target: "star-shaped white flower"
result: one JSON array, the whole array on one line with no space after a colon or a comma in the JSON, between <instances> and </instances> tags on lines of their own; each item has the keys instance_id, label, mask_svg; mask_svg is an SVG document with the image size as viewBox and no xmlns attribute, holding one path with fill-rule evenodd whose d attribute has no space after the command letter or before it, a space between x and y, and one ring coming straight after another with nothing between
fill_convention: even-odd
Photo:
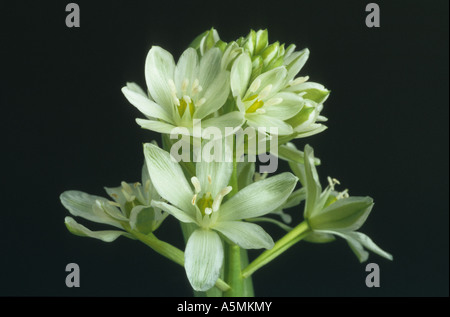
<instances>
[{"instance_id":1,"label":"star-shaped white flower","mask_svg":"<svg viewBox=\"0 0 450 317\"><path fill-rule=\"evenodd\" d=\"M172 54L158 46L153 46L146 57L145 76L149 94L147 95L137 84L129 83L121 89L126 98L148 118L146 119L136 119L137 123L144 128L161 133L170 134L175 127L186 127L192 136L193 120L201 120L201 128L215 127L222 129L229 127L235 128L241 125L244 121L242 114L237 111L230 112L225 114L219 114L218 111L225 103L229 93L229 72L221 68L222 53L217 47L209 50L200 59L195 49L191 48L186 49L176 65Z\"/></svg>"},{"instance_id":2,"label":"star-shaped white flower","mask_svg":"<svg viewBox=\"0 0 450 317\"><path fill-rule=\"evenodd\" d=\"M185 177L179 164L165 151L152 144L145 144L144 149L147 165L153 182L161 197L170 203L152 201L152 206L159 208L172 215L182 222L194 224L196 228L190 236L187 243L185 253L185 269L189 280L194 290L205 291L212 287L219 276L224 257L221 234L244 249L271 248L274 243L271 237L258 225L241 221L242 219L258 217L277 209L289 196L293 190L298 179L292 173L283 173L252 184L244 188L227 201L222 202L232 189L228 184L232 173L232 163L222 162L200 162L196 164L196 176L192 177L189 182Z\"/></svg>"}]
</instances>

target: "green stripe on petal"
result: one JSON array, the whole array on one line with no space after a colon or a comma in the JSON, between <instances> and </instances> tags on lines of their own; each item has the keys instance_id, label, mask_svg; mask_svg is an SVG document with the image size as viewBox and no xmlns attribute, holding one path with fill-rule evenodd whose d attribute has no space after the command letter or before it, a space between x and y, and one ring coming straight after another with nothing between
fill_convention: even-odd
<instances>
[{"instance_id":1,"label":"green stripe on petal","mask_svg":"<svg viewBox=\"0 0 450 317\"><path fill-rule=\"evenodd\" d=\"M219 210L219 220L223 221L238 220L248 218L252 218L264 215L275 210L284 203L295 188L298 178L290 173L287 172L274 176L265 179L251 184L241 190L234 196L223 204L222 205Z\"/></svg>"},{"instance_id":2,"label":"green stripe on petal","mask_svg":"<svg viewBox=\"0 0 450 317\"><path fill-rule=\"evenodd\" d=\"M202 229L196 229L190 236L185 249L185 268L188 279L195 291L206 291L213 287L219 277L224 255L222 242L218 234L214 231Z\"/></svg>"},{"instance_id":3,"label":"green stripe on petal","mask_svg":"<svg viewBox=\"0 0 450 317\"><path fill-rule=\"evenodd\" d=\"M239 221L221 221L216 224L213 228L221 233L236 244L245 249L258 249L263 248L270 249L274 246L274 242L270 235L260 226L252 223L248 223Z\"/></svg>"},{"instance_id":4,"label":"green stripe on petal","mask_svg":"<svg viewBox=\"0 0 450 317\"><path fill-rule=\"evenodd\" d=\"M132 239L134 238L131 235L123 231L112 230L96 231L92 231L84 226L76 222L73 218L69 217L65 217L65 224L67 228L72 234L84 237L89 237L101 240L105 242L111 242L115 240L122 235Z\"/></svg>"},{"instance_id":5,"label":"green stripe on petal","mask_svg":"<svg viewBox=\"0 0 450 317\"><path fill-rule=\"evenodd\" d=\"M180 166L171 155L167 152L152 144L148 143L144 145L144 154L151 179L160 196L184 211L194 210L191 202L193 195L192 189L186 179Z\"/></svg>"}]
</instances>

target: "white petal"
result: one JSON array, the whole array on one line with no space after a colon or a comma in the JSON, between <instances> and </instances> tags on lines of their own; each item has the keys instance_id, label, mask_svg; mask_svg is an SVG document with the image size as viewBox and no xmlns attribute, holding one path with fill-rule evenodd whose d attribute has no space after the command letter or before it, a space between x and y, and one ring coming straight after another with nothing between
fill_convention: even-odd
<instances>
[{"instance_id":1,"label":"white petal","mask_svg":"<svg viewBox=\"0 0 450 317\"><path fill-rule=\"evenodd\" d=\"M282 120L265 115L264 114L252 113L245 116L248 124L256 129L259 127L265 128L267 133L271 132L271 128L276 128L276 133L271 134L284 135L289 135L293 133L293 130L291 126Z\"/></svg>"},{"instance_id":2,"label":"white petal","mask_svg":"<svg viewBox=\"0 0 450 317\"><path fill-rule=\"evenodd\" d=\"M163 121L149 120L137 118L136 121L142 128L153 131L165 134L171 134L174 130L176 128L174 125L162 122Z\"/></svg>"},{"instance_id":3,"label":"white petal","mask_svg":"<svg viewBox=\"0 0 450 317\"><path fill-rule=\"evenodd\" d=\"M377 245L366 235L362 233L358 232L351 232L347 234L347 235L355 239L361 243L364 247L377 254L381 256L390 260L393 260L393 256L389 253L383 250Z\"/></svg>"},{"instance_id":4,"label":"white petal","mask_svg":"<svg viewBox=\"0 0 450 317\"><path fill-rule=\"evenodd\" d=\"M224 71L221 68L221 60L222 54L219 48L213 48L208 50L205 55L201 58L200 62L199 71L199 82L203 89L203 91L208 91L209 87L220 73Z\"/></svg>"},{"instance_id":5,"label":"white petal","mask_svg":"<svg viewBox=\"0 0 450 317\"><path fill-rule=\"evenodd\" d=\"M278 98L282 99L281 103L269 106L265 106L262 108L266 111L265 115L282 120L285 120L290 118L297 114L303 107L303 99L297 95L293 93L288 93L284 92L282 93L278 93L271 98Z\"/></svg>"},{"instance_id":6,"label":"white petal","mask_svg":"<svg viewBox=\"0 0 450 317\"><path fill-rule=\"evenodd\" d=\"M172 92L168 84L168 80L173 80L174 76L175 64L173 57L169 52L157 46L155 46L150 49L146 59L145 70L145 76L147 85L151 96L159 105L163 105L165 107L172 107L173 101Z\"/></svg>"},{"instance_id":7,"label":"white petal","mask_svg":"<svg viewBox=\"0 0 450 317\"><path fill-rule=\"evenodd\" d=\"M216 75L216 76L207 88L203 90L204 94L201 96L206 100L205 103L197 107L194 114L194 118L201 119L216 111L222 107L226 101L229 94L229 72L222 71Z\"/></svg>"},{"instance_id":8,"label":"white petal","mask_svg":"<svg viewBox=\"0 0 450 317\"><path fill-rule=\"evenodd\" d=\"M187 276L194 290L201 291L205 291L213 287L219 276L221 267L223 262L223 249L222 242L218 234L214 231L202 229L197 229L190 236L186 246L185 255L185 268Z\"/></svg>"},{"instance_id":9,"label":"white petal","mask_svg":"<svg viewBox=\"0 0 450 317\"><path fill-rule=\"evenodd\" d=\"M184 211L192 210L193 207L191 203L193 195L192 189L187 181L183 172L180 166L169 153L152 144L148 143L144 145L144 153L150 176L154 185L160 196Z\"/></svg>"},{"instance_id":10,"label":"white petal","mask_svg":"<svg viewBox=\"0 0 450 317\"><path fill-rule=\"evenodd\" d=\"M305 185L307 192L307 196L304 215L305 219L309 219L313 214L316 204L322 191L317 171L314 162L314 151L312 147L306 144L304 152L304 157L305 165L304 163L305 175Z\"/></svg>"},{"instance_id":11,"label":"white petal","mask_svg":"<svg viewBox=\"0 0 450 317\"><path fill-rule=\"evenodd\" d=\"M316 231L321 234L329 234L336 235L346 240L348 244L357 257L358 259L361 263L367 261L368 257L369 257L369 253L365 250L360 242L346 233L342 232L335 231L321 230Z\"/></svg>"},{"instance_id":12,"label":"white petal","mask_svg":"<svg viewBox=\"0 0 450 317\"><path fill-rule=\"evenodd\" d=\"M195 223L194 214L191 214L188 212L183 211L175 207L163 202L152 200L151 205L165 211L176 218L180 221L184 223Z\"/></svg>"},{"instance_id":13,"label":"white petal","mask_svg":"<svg viewBox=\"0 0 450 317\"><path fill-rule=\"evenodd\" d=\"M234 196L222 205L219 210L220 220L223 221L236 220L261 216L273 211L283 204L292 192L296 185L298 179L293 174L285 172L254 183L242 189Z\"/></svg>"},{"instance_id":14,"label":"white petal","mask_svg":"<svg viewBox=\"0 0 450 317\"><path fill-rule=\"evenodd\" d=\"M101 203L108 203L108 200L102 197L88 194L80 191L70 190L71 191L66 191L61 194L60 197L61 202L64 206L72 215L81 217L94 222L107 224L112 225L119 228L123 228L122 227L119 222L116 221L109 216L102 210L99 208L92 208L98 199Z\"/></svg>"},{"instance_id":15,"label":"white petal","mask_svg":"<svg viewBox=\"0 0 450 317\"><path fill-rule=\"evenodd\" d=\"M234 133L234 130L242 125L245 121L244 115L238 111L233 111L221 116L217 117L210 118L201 122L202 129L205 129L209 127L213 127L218 128L221 132L222 137L231 134L229 133Z\"/></svg>"},{"instance_id":16,"label":"white petal","mask_svg":"<svg viewBox=\"0 0 450 317\"><path fill-rule=\"evenodd\" d=\"M236 244L245 249L258 249L263 248L270 249L273 247L274 243L273 239L270 236L263 228L258 225L252 223L248 223L239 221L223 221L217 223L213 228L221 233Z\"/></svg>"},{"instance_id":17,"label":"white petal","mask_svg":"<svg viewBox=\"0 0 450 317\"><path fill-rule=\"evenodd\" d=\"M233 96L238 97L236 96L243 97L247 89L249 80L252 72L252 63L250 58L247 53L242 53L236 60L233 64L230 75L231 81L230 86L231 84L231 89Z\"/></svg>"},{"instance_id":18,"label":"white petal","mask_svg":"<svg viewBox=\"0 0 450 317\"><path fill-rule=\"evenodd\" d=\"M292 53L284 62L288 71L288 73L286 77L286 83L288 82L296 76L300 71L307 61L310 53L308 49L304 49L301 51Z\"/></svg>"},{"instance_id":19,"label":"white petal","mask_svg":"<svg viewBox=\"0 0 450 317\"><path fill-rule=\"evenodd\" d=\"M105 242L111 242L115 240L122 235L126 236L130 238L132 237L130 235L123 231L112 230L96 231L92 231L84 226L76 222L73 218L69 217L65 217L65 224L68 230L73 234L84 237L89 237L101 240Z\"/></svg>"},{"instance_id":20,"label":"white petal","mask_svg":"<svg viewBox=\"0 0 450 317\"><path fill-rule=\"evenodd\" d=\"M281 66L265 72L257 77L255 79L250 85L250 88L253 82L260 81L258 89L254 92L248 91L245 95L244 99L248 98L255 94L259 94L263 90L269 85L271 84L272 88L268 96L269 99L273 95L278 92L281 87L283 86L285 78L287 71L285 67Z\"/></svg>"},{"instance_id":21,"label":"white petal","mask_svg":"<svg viewBox=\"0 0 450 317\"><path fill-rule=\"evenodd\" d=\"M164 120L168 122L172 122L171 118L168 111L159 105L152 101L147 97L134 90L130 89L130 87L127 83L127 87L123 87L122 90L123 93L129 102L145 115L149 117L160 119Z\"/></svg>"},{"instance_id":22,"label":"white petal","mask_svg":"<svg viewBox=\"0 0 450 317\"><path fill-rule=\"evenodd\" d=\"M179 60L176 66L175 71L175 84L178 92L182 92L183 81L186 79L188 80L188 84L186 88L187 92L190 92L193 83L196 78L198 71L198 56L196 50L192 48L189 48L184 51ZM178 97L182 97L181 95Z\"/></svg>"}]
</instances>

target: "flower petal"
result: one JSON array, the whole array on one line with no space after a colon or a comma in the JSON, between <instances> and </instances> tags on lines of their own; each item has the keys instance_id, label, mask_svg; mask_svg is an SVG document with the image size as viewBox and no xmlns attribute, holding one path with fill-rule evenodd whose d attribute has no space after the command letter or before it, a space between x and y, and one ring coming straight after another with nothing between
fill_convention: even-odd
<instances>
[{"instance_id":1,"label":"flower petal","mask_svg":"<svg viewBox=\"0 0 450 317\"><path fill-rule=\"evenodd\" d=\"M150 176L154 185L160 196L184 211L191 211L193 208L191 202L193 195L192 189L186 179L181 167L169 153L150 143L144 144L144 153Z\"/></svg>"},{"instance_id":2,"label":"flower petal","mask_svg":"<svg viewBox=\"0 0 450 317\"><path fill-rule=\"evenodd\" d=\"M283 92L275 95L271 98L272 99L280 98L283 101L279 104L271 105L262 107L265 111L267 116L268 116L282 120L285 120L290 118L297 114L302 109L303 105L303 98L293 93ZM270 99L267 102L270 103Z\"/></svg>"},{"instance_id":3,"label":"flower petal","mask_svg":"<svg viewBox=\"0 0 450 317\"><path fill-rule=\"evenodd\" d=\"M183 81L187 80L186 92L190 92L193 83L198 73L198 56L196 50L192 48L187 48L183 53L179 59L175 69L175 85L178 92L183 92ZM182 97L182 94L177 97Z\"/></svg>"},{"instance_id":4,"label":"flower petal","mask_svg":"<svg viewBox=\"0 0 450 317\"><path fill-rule=\"evenodd\" d=\"M304 152L304 156L305 164L304 163L305 173L304 180L305 184L302 184L306 187L307 195L304 215L305 219L309 219L313 214L316 204L322 191L317 171L314 162L314 151L312 147L306 144Z\"/></svg>"},{"instance_id":5,"label":"flower petal","mask_svg":"<svg viewBox=\"0 0 450 317\"><path fill-rule=\"evenodd\" d=\"M176 128L174 125L166 123L160 121L143 119L137 118L136 121L142 128L153 131L165 134L171 134L174 130Z\"/></svg>"},{"instance_id":6,"label":"flower petal","mask_svg":"<svg viewBox=\"0 0 450 317\"><path fill-rule=\"evenodd\" d=\"M150 50L147 56L145 66L145 75L147 86L152 97L156 102L156 103L165 107L171 107L173 103L172 91L167 81L174 79L175 63L172 55L167 51L157 46L153 46Z\"/></svg>"},{"instance_id":7,"label":"flower petal","mask_svg":"<svg viewBox=\"0 0 450 317\"><path fill-rule=\"evenodd\" d=\"M283 204L292 192L296 185L298 178L291 173L285 172L251 184L241 190L234 196L223 204L219 210L219 218L222 221L237 220L248 218L258 217L273 211Z\"/></svg>"},{"instance_id":8,"label":"flower petal","mask_svg":"<svg viewBox=\"0 0 450 317\"><path fill-rule=\"evenodd\" d=\"M239 128L245 121L244 115L238 111L233 111L223 115L216 117L210 118L201 122L202 130L211 127L215 127L221 131L221 136L223 137L234 133L236 128ZM203 138L208 138L208 136L204 134Z\"/></svg>"},{"instance_id":9,"label":"flower petal","mask_svg":"<svg viewBox=\"0 0 450 317\"><path fill-rule=\"evenodd\" d=\"M225 103L227 99L229 92L229 72L223 71L219 73L213 78L207 89L204 88L202 97L205 101L205 103L198 107L194 113L194 119L202 119L212 113L213 113L222 107Z\"/></svg>"},{"instance_id":10,"label":"flower petal","mask_svg":"<svg viewBox=\"0 0 450 317\"><path fill-rule=\"evenodd\" d=\"M70 190L71 191L66 191L61 194L60 197L61 202L68 211L74 216L78 216L94 222L108 224L119 228L123 228L118 221L116 221L109 216L100 208L93 208L97 200L101 203L108 203L108 200L102 197L88 194L80 191Z\"/></svg>"},{"instance_id":11,"label":"flower petal","mask_svg":"<svg viewBox=\"0 0 450 317\"><path fill-rule=\"evenodd\" d=\"M327 207L318 211L308 219L311 228L322 230L337 230L354 231L359 229L364 223L372 210L373 204L373 199L369 197L358 197L355 196L351 197L340 199L333 203L332 203Z\"/></svg>"},{"instance_id":12,"label":"flower petal","mask_svg":"<svg viewBox=\"0 0 450 317\"><path fill-rule=\"evenodd\" d=\"M255 78L255 79L250 85L250 89L256 81L259 81L258 88L255 92L248 90L243 99L246 99L256 94L257 95L264 89L269 85L272 85L270 92L266 97L269 98L279 91L279 89L283 86L285 77L287 73L286 67L280 66L264 73Z\"/></svg>"},{"instance_id":13,"label":"flower petal","mask_svg":"<svg viewBox=\"0 0 450 317\"><path fill-rule=\"evenodd\" d=\"M219 276L224 256L222 242L218 234L214 231L202 229L197 229L190 236L186 246L185 255L185 268L187 276L194 290L199 291L205 291L213 287Z\"/></svg>"},{"instance_id":14,"label":"flower petal","mask_svg":"<svg viewBox=\"0 0 450 317\"><path fill-rule=\"evenodd\" d=\"M347 234L347 235L353 238L361 243L364 247L377 254L387 259L392 260L393 260L393 256L389 253L383 250L378 246L366 235L362 233L358 232L351 232Z\"/></svg>"},{"instance_id":15,"label":"flower petal","mask_svg":"<svg viewBox=\"0 0 450 317\"><path fill-rule=\"evenodd\" d=\"M162 107L149 99L147 96L143 95L138 91L136 91L134 86L127 83L127 86L122 88L122 92L130 103L134 106L141 112L148 117L160 119L172 123L172 120L167 110Z\"/></svg>"},{"instance_id":16,"label":"flower petal","mask_svg":"<svg viewBox=\"0 0 450 317\"><path fill-rule=\"evenodd\" d=\"M195 218L193 218L194 215L187 212L181 210L173 206L163 202L159 201L155 201L153 200L151 204L153 207L160 208L160 209L165 211L169 214L173 216L183 223L196 223Z\"/></svg>"},{"instance_id":17,"label":"flower petal","mask_svg":"<svg viewBox=\"0 0 450 317\"><path fill-rule=\"evenodd\" d=\"M243 97L247 90L248 84L252 71L252 63L250 58L247 53L244 52L237 58L232 67L230 76L231 82L230 81L231 89L232 93L234 97Z\"/></svg>"},{"instance_id":18,"label":"flower petal","mask_svg":"<svg viewBox=\"0 0 450 317\"><path fill-rule=\"evenodd\" d=\"M360 242L346 233L342 232L326 230L320 230L315 232L322 234L329 234L336 235L346 240L348 244L357 257L358 259L361 263L367 261L368 257L369 257L369 253L365 250Z\"/></svg>"},{"instance_id":19,"label":"flower petal","mask_svg":"<svg viewBox=\"0 0 450 317\"><path fill-rule=\"evenodd\" d=\"M285 59L286 69L287 67L288 72L286 78L286 83L287 83L295 77L300 71L307 61L309 57L310 51L306 48L302 50L301 51L292 53L289 57Z\"/></svg>"},{"instance_id":20,"label":"flower petal","mask_svg":"<svg viewBox=\"0 0 450 317\"><path fill-rule=\"evenodd\" d=\"M207 162L204 160L202 160L196 164L196 175L198 178L203 190L203 186L207 186L209 182L209 176L211 180L209 187L213 198L224 188L228 185L231 175L233 171L233 162L218 161Z\"/></svg>"},{"instance_id":21,"label":"flower petal","mask_svg":"<svg viewBox=\"0 0 450 317\"><path fill-rule=\"evenodd\" d=\"M236 244L245 249L258 249L263 248L270 249L274 246L274 242L270 235L260 226L252 223L248 223L240 221L221 221L216 224L213 228L221 233Z\"/></svg>"},{"instance_id":22,"label":"flower petal","mask_svg":"<svg viewBox=\"0 0 450 317\"><path fill-rule=\"evenodd\" d=\"M203 89L203 91L208 91L209 87L220 73L222 72L221 66L221 62L222 54L219 48L212 48L206 52L204 56L200 59L199 74L199 82Z\"/></svg>"},{"instance_id":23,"label":"flower petal","mask_svg":"<svg viewBox=\"0 0 450 317\"><path fill-rule=\"evenodd\" d=\"M96 231L92 231L84 226L76 222L73 218L69 217L65 217L65 224L68 230L73 234L84 237L89 237L101 240L105 242L111 242L115 240L122 235L132 239L133 237L127 233L123 231L112 230Z\"/></svg>"},{"instance_id":24,"label":"flower petal","mask_svg":"<svg viewBox=\"0 0 450 317\"><path fill-rule=\"evenodd\" d=\"M253 113L245 115L248 123L248 124L256 129L259 127L262 127L266 129L266 132L271 132L271 128L276 128L278 133L272 132L272 134L285 135L289 135L293 133L293 129L290 125L279 119L270 117L271 116L260 114Z\"/></svg>"}]
</instances>

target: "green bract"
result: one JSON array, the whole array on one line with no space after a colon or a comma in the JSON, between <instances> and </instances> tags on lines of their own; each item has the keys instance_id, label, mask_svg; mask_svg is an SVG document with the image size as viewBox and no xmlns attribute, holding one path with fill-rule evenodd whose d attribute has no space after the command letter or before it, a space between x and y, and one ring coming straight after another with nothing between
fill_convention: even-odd
<instances>
[{"instance_id":1,"label":"green bract","mask_svg":"<svg viewBox=\"0 0 450 317\"><path fill-rule=\"evenodd\" d=\"M169 202L152 201L152 205L165 211L184 223L194 223L197 228L190 236L186 246L185 255L185 267L188 279L195 290L204 291L210 289L215 283L219 275L223 260L223 248L220 236L223 236L245 249L271 248L273 244L272 238L258 225L242 221L243 219L261 216L277 209L289 196L293 190L297 181L296 177L290 173L285 173L251 184L239 191L236 195L224 202L222 201L232 189L229 183L233 167L231 163L221 162L200 162L196 164L196 175L190 179L192 187L186 179L180 166L167 152L152 144L145 144L144 152L149 171L156 188L161 196Z\"/></svg>"}]
</instances>

